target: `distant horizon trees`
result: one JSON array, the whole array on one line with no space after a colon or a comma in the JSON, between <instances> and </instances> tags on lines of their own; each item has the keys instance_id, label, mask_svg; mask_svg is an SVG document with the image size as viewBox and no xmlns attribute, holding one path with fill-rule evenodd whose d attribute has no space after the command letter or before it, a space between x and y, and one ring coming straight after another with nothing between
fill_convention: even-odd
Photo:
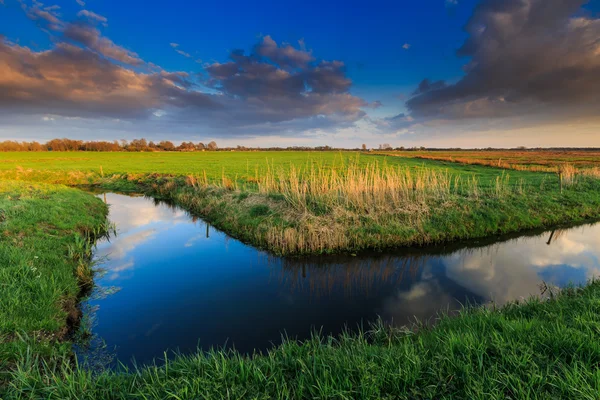
<instances>
[{"instance_id":1,"label":"distant horizon trees","mask_svg":"<svg viewBox=\"0 0 600 400\"><path fill-rule=\"evenodd\" d=\"M199 142L195 144L190 141L175 145L172 141L164 140L157 143L149 141L144 138L128 141L124 139L111 141L87 141L64 138L56 138L45 143L8 140L0 142L0 152L10 152L19 151L34 152L57 151L126 152L147 152L170 151L190 152L197 151L361 151L368 151L367 145L363 144L358 148L335 148L327 145L321 146L299 146L254 148L241 145L220 148L214 140L206 144ZM565 147L545 148L530 148L523 146L511 148L493 148L489 147L476 149L446 148L406 147L402 146L393 148L389 143L379 144L379 150L386 151L491 151L503 150L520 151L569 150L588 151L598 151L598 148L569 148Z\"/></svg>"}]
</instances>

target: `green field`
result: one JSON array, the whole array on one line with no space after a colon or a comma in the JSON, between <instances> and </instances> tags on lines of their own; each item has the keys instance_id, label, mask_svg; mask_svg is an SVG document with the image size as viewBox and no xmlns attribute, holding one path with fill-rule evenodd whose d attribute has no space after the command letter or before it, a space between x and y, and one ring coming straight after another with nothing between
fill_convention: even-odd
<instances>
[{"instance_id":1,"label":"green field","mask_svg":"<svg viewBox=\"0 0 600 400\"><path fill-rule=\"evenodd\" d=\"M57 180L66 179L66 173L76 171L98 175L102 171L105 175L120 174L164 174L181 176L206 173L209 178L218 180L224 174L232 179L236 177L241 181L255 178L257 169L259 174L264 173L269 165L288 167L292 165L303 167L308 164L336 168L342 168L350 161L358 157L362 166L373 162L386 163L393 166L398 165L420 168L425 167L433 169L447 170L451 173L477 176L484 183L491 182L504 172L503 170L476 166L411 158L390 157L351 152L304 152L282 151L254 152L160 152L150 153L128 152L14 152L0 153L0 174L17 177L17 173L25 177L29 174L37 175L39 179ZM544 175L510 170L510 174L515 180L523 178L538 185Z\"/></svg>"},{"instance_id":2,"label":"green field","mask_svg":"<svg viewBox=\"0 0 600 400\"><path fill-rule=\"evenodd\" d=\"M92 185L114 190L131 190L171 200L236 237L276 253L287 254L350 252L444 242L572 223L600 217L600 181L590 176L572 175L560 183L557 174L502 169L449 162L348 153L304 152L208 152L200 153L0 153L0 370L0 399L35 399L296 398L420 398L596 398L600 387L598 338L600 285L594 282L585 288L566 291L548 301L532 300L526 304L511 304L500 310L466 310L457 318L445 318L434 328L421 327L402 332L378 326L371 331L334 338L316 338L306 343L288 342L264 355L250 357L220 352L180 357L164 366L123 374L106 372L97 376L72 364L69 339L78 322L76 299L92 285L89 259L94 239L107 230L105 205L91 195L67 186Z\"/></svg>"},{"instance_id":3,"label":"green field","mask_svg":"<svg viewBox=\"0 0 600 400\"><path fill-rule=\"evenodd\" d=\"M345 152L233 152L157 153L32 152L0 154L0 178L78 185L97 185L108 189L131 190L172 200L239 239L277 254L351 253L367 250L447 242L583 221L600 216L599 180L588 177L573 177L561 192L558 175L550 173L515 171L449 162Z\"/></svg>"}]
</instances>

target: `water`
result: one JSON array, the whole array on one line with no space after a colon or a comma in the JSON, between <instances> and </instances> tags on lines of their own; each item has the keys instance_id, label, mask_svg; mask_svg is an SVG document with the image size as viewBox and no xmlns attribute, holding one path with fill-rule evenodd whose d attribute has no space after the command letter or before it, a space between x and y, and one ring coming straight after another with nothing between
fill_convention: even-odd
<instances>
[{"instance_id":1,"label":"water","mask_svg":"<svg viewBox=\"0 0 600 400\"><path fill-rule=\"evenodd\" d=\"M81 361L112 366L121 363L127 365L151 363L153 359L164 359L165 351L193 352L197 349L228 346L246 353L265 350L280 342L282 333L292 338L305 339L317 328L325 334L338 334L346 327L366 326L378 316L395 325L403 325L416 319L431 320L441 310L453 312L466 303L479 304L493 301L499 304L540 293L539 285L543 282L561 287L571 283L580 284L597 275L600 269L600 224L590 225L510 239L491 244L482 242L384 254L312 258L299 260L273 257L229 237L199 220L195 220L182 210L147 198L107 193L104 197L110 206L110 219L117 225L118 235L98 244L96 257L103 272L96 280L98 287L83 307L88 310L86 323L93 334L76 349Z\"/></svg>"}]
</instances>

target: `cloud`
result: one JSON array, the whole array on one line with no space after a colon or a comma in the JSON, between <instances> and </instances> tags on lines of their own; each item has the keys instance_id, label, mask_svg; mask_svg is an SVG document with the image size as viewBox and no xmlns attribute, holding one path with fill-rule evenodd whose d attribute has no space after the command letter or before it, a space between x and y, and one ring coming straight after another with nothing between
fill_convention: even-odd
<instances>
[{"instance_id":1,"label":"cloud","mask_svg":"<svg viewBox=\"0 0 600 400\"><path fill-rule=\"evenodd\" d=\"M87 4L82 0L75 0L77 3L78 4L83 7L84 6Z\"/></svg>"},{"instance_id":2,"label":"cloud","mask_svg":"<svg viewBox=\"0 0 600 400\"><path fill-rule=\"evenodd\" d=\"M577 118L596 115L600 104L600 19L584 14L582 8L586 0L485 0L477 6L465 28L469 37L458 51L458 55L471 58L465 69L465 76L454 84L424 80L406 105L415 118L435 119L504 118L519 116L548 116L558 113L563 118Z\"/></svg>"},{"instance_id":3,"label":"cloud","mask_svg":"<svg viewBox=\"0 0 600 400\"><path fill-rule=\"evenodd\" d=\"M408 43L406 43L401 47L405 50L409 50L411 47L412 46Z\"/></svg>"},{"instance_id":4,"label":"cloud","mask_svg":"<svg viewBox=\"0 0 600 400\"><path fill-rule=\"evenodd\" d=\"M175 51L181 55L182 55L187 58L191 58L191 56L190 54L185 52L180 49L178 49L179 45L178 43L170 43L170 45Z\"/></svg>"},{"instance_id":5,"label":"cloud","mask_svg":"<svg viewBox=\"0 0 600 400\"><path fill-rule=\"evenodd\" d=\"M84 17L88 19L89 20L102 23L106 26L107 20L107 18L105 17L90 11L86 10L82 10L77 13L78 18L79 17Z\"/></svg>"},{"instance_id":6,"label":"cloud","mask_svg":"<svg viewBox=\"0 0 600 400\"><path fill-rule=\"evenodd\" d=\"M182 105L195 105L199 107L209 107L212 103L208 96L188 91L183 87L189 84L185 73L168 73L164 71L156 73L138 73L118 65L86 48L82 48L66 43L59 43L51 50L36 52L27 48L5 42L0 42L0 108L19 113L39 113L81 117L144 118L154 109L168 104L178 108Z\"/></svg>"},{"instance_id":7,"label":"cloud","mask_svg":"<svg viewBox=\"0 0 600 400\"><path fill-rule=\"evenodd\" d=\"M116 61L133 66L141 65L143 62L137 54L117 45L107 38L102 36L100 32L97 28L85 24L77 23L69 23L63 31L64 38L74 41L90 49Z\"/></svg>"},{"instance_id":8,"label":"cloud","mask_svg":"<svg viewBox=\"0 0 600 400\"><path fill-rule=\"evenodd\" d=\"M317 60L301 41L298 48L288 44L279 44L269 36L263 37L247 55L243 50L231 51L228 62L204 64L202 74L191 74L179 71L169 72L154 64L144 61L138 54L115 43L104 35L96 24L106 22L107 18L83 9L77 14L81 19L74 22L63 21L54 10L41 10L36 4L25 9L27 13L55 28L50 34L53 44L50 49L38 51L4 40L0 43L0 113L15 122L18 115L39 115L39 121L54 123L60 121L65 127L78 125L73 118L106 118L122 121L136 121L136 126L151 126L154 130L185 131L196 130L200 127L213 133L214 137L227 136L297 135L324 129L332 130L348 128L366 115L362 108L376 107L378 103L371 104L349 93L352 82L347 78L344 62ZM180 54L191 57L174 42L169 45ZM104 122L106 128L117 125Z\"/></svg>"},{"instance_id":9,"label":"cloud","mask_svg":"<svg viewBox=\"0 0 600 400\"><path fill-rule=\"evenodd\" d=\"M431 83L429 79L425 79L420 82L420 83L416 90L413 92L413 96L417 96L423 94L424 94L432 90L437 90L445 88L447 85L444 81L440 81L432 82Z\"/></svg>"},{"instance_id":10,"label":"cloud","mask_svg":"<svg viewBox=\"0 0 600 400\"><path fill-rule=\"evenodd\" d=\"M21 2L21 6L29 19L36 21L41 28L52 31L57 31L63 29L63 24L60 18L60 14L58 12L59 7L52 6L43 8L43 4L34 0L33 5L29 6L24 2Z\"/></svg>"},{"instance_id":11,"label":"cloud","mask_svg":"<svg viewBox=\"0 0 600 400\"><path fill-rule=\"evenodd\" d=\"M310 52L285 45L279 46L270 36L265 36L249 55L242 50L233 50L230 54L230 61L223 63L216 62L205 66L208 77L205 84L224 95L222 101L232 113L236 120L246 124L290 122L308 118L307 127L351 124L365 115L361 108L369 105L365 101L348 93L352 82L346 77L344 64L339 61L316 61Z\"/></svg>"},{"instance_id":12,"label":"cloud","mask_svg":"<svg viewBox=\"0 0 600 400\"><path fill-rule=\"evenodd\" d=\"M296 49L288 44L280 46L269 36L267 34L260 43L256 45L254 50L256 55L260 56L277 64L284 68L288 67L295 68L301 68L306 67L309 62L314 61L314 59L310 52L302 49ZM300 47L305 47L304 41L302 39L299 43Z\"/></svg>"}]
</instances>

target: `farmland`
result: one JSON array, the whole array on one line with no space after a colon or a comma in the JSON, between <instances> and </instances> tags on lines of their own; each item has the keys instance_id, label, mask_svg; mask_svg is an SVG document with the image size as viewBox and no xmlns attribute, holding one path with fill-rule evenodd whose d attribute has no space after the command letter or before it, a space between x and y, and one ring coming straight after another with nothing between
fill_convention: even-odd
<instances>
[{"instance_id":1,"label":"farmland","mask_svg":"<svg viewBox=\"0 0 600 400\"><path fill-rule=\"evenodd\" d=\"M553 150L539 151L514 150L510 151L494 150L487 151L413 151L377 152L394 156L428 160L448 161L465 165L480 165L517 170L532 171L555 172L560 165L569 164L579 169L596 169L600 164L600 151L594 150L567 150L563 151Z\"/></svg>"}]
</instances>

